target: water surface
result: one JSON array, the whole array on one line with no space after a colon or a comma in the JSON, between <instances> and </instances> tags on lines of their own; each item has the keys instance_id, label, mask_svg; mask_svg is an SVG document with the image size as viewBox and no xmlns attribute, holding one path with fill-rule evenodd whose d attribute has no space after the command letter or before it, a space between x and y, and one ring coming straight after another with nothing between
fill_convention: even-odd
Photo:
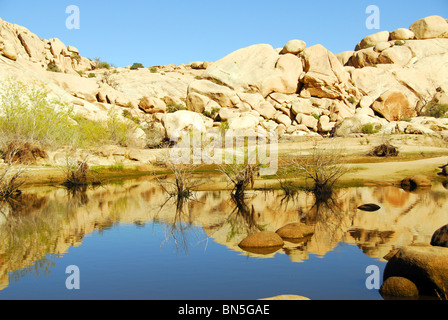
<instances>
[{"instance_id":1,"label":"water surface","mask_svg":"<svg viewBox=\"0 0 448 320\"><path fill-rule=\"evenodd\" d=\"M338 190L331 202L316 204L314 197L308 193L300 192L287 200L281 191L250 191L245 202L237 204L232 200L229 191L198 191L194 200L179 205L168 198L163 189L154 180L142 179L73 192L58 188L44 188L28 190L18 199L3 204L0 216L0 299L140 299L163 300L251 300L285 294L301 295L313 299L375 300L382 298L378 291L366 289L366 268L371 265L377 265L382 275L386 262L383 257L392 249L418 242L428 243L434 231L448 222L448 192L441 185L422 192L409 192L393 187L354 188ZM245 237L258 230L275 231L288 223L299 221L314 226L314 235L295 243L287 242L281 250L269 253L253 253L242 250L237 244ZM76 265L80 271L80 290L66 289L66 267ZM360 204L375 203L382 207L378 212L365 212L357 209Z\"/></svg>"}]
</instances>

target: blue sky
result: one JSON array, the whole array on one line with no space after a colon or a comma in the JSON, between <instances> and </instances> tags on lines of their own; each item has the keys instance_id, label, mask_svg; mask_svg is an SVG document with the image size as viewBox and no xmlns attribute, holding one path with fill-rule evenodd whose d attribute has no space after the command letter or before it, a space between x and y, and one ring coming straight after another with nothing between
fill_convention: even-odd
<instances>
[{"instance_id":1,"label":"blue sky","mask_svg":"<svg viewBox=\"0 0 448 320\"><path fill-rule=\"evenodd\" d=\"M134 62L143 63L145 67L166 64L180 64L199 60L215 61L236 50L253 44L266 43L276 48L281 47L290 39L303 39L309 46L320 43L335 53L354 49L355 45L365 36L383 30L392 31L401 27L408 27L415 21L426 16L438 14L448 19L448 0L395 0L391 1L377 0L339 0L335 1L311 0L238 0L215 1L211 0L167 0L163 1L107 0L44 0L40 1L0 0L0 16L3 20L25 26L40 37L49 39L55 37L60 39L67 45L73 45L79 49L81 55L92 59L98 57L119 67L123 67ZM366 26L366 21L370 14L366 14L366 8L370 5L376 5L380 10L380 30L369 30ZM65 10L70 5L76 5L80 11L80 29L66 29L66 21L69 16Z\"/></svg>"}]
</instances>

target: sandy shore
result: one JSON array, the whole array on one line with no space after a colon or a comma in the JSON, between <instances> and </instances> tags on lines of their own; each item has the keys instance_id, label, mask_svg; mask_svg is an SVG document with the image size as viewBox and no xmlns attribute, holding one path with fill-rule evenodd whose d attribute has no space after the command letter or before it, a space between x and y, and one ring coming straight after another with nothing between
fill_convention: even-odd
<instances>
[{"instance_id":1,"label":"sandy shore","mask_svg":"<svg viewBox=\"0 0 448 320\"><path fill-rule=\"evenodd\" d=\"M289 159L305 155L309 155L316 142L319 149L332 150L336 148L344 153L344 161L352 170L341 178L340 183L346 185L365 185L394 183L409 176L425 175L431 180L440 181L441 177L436 174L441 171L438 167L448 163L448 145L443 140L424 136L395 135L388 137L388 141L400 150L398 157L380 158L365 155L374 147L385 141L384 136L368 136L353 138L339 138L318 140L302 139L291 141L279 142L279 161L280 165ZM151 163L147 161L132 161L125 161L119 169L102 165L100 169L92 163L91 167L96 169L95 173L100 180L106 181L130 179L146 176L150 178L156 172L167 172L167 169L157 163ZM50 163L42 163L30 166L26 169L26 185L57 185L63 182L65 178L63 167L54 165ZM211 168L205 168L203 173L210 181L201 187L214 189L225 188L227 183ZM272 177L261 177L256 181L255 188L261 188L270 187L278 184L278 180ZM159 158L167 150L142 150L138 152L145 153L146 159Z\"/></svg>"}]
</instances>

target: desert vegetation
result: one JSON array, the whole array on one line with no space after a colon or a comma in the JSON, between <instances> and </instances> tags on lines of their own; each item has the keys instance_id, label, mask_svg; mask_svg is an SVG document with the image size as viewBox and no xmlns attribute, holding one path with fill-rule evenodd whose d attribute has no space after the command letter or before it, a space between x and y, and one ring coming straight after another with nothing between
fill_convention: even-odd
<instances>
[{"instance_id":1,"label":"desert vegetation","mask_svg":"<svg viewBox=\"0 0 448 320\"><path fill-rule=\"evenodd\" d=\"M45 87L39 84L28 84L11 80L1 85L3 89L0 99L1 112L0 117L1 148L5 157L14 144L15 150L18 145L27 146L21 149L54 148L66 146L71 146L79 148L86 148L100 145L106 143L122 145L127 145L131 134L137 125L132 121L126 119L119 114L117 109L112 107L109 111L107 121L102 122L88 119L74 113L72 105L53 97ZM21 150L16 150L15 156L19 155Z\"/></svg>"}]
</instances>

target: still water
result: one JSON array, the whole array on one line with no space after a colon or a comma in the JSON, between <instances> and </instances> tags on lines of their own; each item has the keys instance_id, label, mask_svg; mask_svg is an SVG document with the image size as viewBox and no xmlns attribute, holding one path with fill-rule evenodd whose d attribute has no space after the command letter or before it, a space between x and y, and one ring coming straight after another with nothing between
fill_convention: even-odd
<instances>
[{"instance_id":1,"label":"still water","mask_svg":"<svg viewBox=\"0 0 448 320\"><path fill-rule=\"evenodd\" d=\"M433 232L448 222L448 191L442 185L420 192L409 192L393 187L371 187L337 190L334 198L326 204L316 204L313 196L302 191L290 198L285 198L282 191L265 191L248 192L246 201L237 205L232 199L229 191L198 191L193 200L180 205L169 199L159 184L146 178L71 193L64 189L48 187L25 191L20 198L3 204L0 216L0 299L140 299L163 300L251 300L285 294L296 294L315 300L373 300L382 299L378 291L366 289L367 266L376 265L382 274L387 261L382 258L392 249L415 243L429 243ZM314 226L315 234L296 243L286 242L284 248L272 253L250 253L239 248L238 244L243 238L257 230L275 231L286 224L298 221ZM80 269L80 290L67 290L66 281L70 274L65 271L72 264ZM378 212L365 212L356 208L364 203L376 203L382 207Z\"/></svg>"}]
</instances>

